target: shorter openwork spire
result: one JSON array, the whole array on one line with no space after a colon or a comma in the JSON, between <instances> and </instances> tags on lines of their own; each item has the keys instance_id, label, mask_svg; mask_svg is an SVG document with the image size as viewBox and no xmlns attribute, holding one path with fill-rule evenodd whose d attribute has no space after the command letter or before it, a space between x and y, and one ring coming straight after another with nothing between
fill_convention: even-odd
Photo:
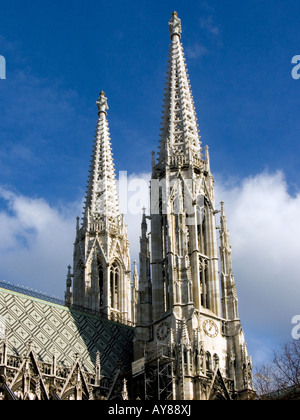
<instances>
[{"instance_id":1,"label":"shorter openwork spire","mask_svg":"<svg viewBox=\"0 0 300 420\"><path fill-rule=\"evenodd\" d=\"M112 150L107 117L108 103L105 95L102 90L97 101L98 119L90 167L82 227L76 226L76 238L74 246L74 259L73 290L71 291L69 277L67 281L66 303L72 307L81 307L102 315L109 319L125 323L130 323L132 310L131 302L130 273L130 259L127 227L120 213L118 201L117 184L114 167Z\"/></svg>"},{"instance_id":2,"label":"shorter openwork spire","mask_svg":"<svg viewBox=\"0 0 300 420\"><path fill-rule=\"evenodd\" d=\"M94 219L98 219L102 217L106 217L110 219L115 219L120 216L117 192L117 188L109 129L107 118L107 112L108 108L107 99L101 90L99 98L96 103L98 108L98 120L94 145L90 169L90 172L85 205L85 221L89 216Z\"/></svg>"}]
</instances>

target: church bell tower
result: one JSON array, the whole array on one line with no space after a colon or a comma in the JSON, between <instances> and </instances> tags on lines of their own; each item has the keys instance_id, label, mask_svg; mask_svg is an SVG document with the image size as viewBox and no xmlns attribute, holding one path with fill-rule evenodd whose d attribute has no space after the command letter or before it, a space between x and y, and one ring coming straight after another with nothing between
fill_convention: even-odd
<instances>
[{"instance_id":1,"label":"church bell tower","mask_svg":"<svg viewBox=\"0 0 300 420\"><path fill-rule=\"evenodd\" d=\"M195 108L181 41L182 29L178 14L174 12L169 23L169 29L171 41L164 101L160 143L157 159L152 159L152 175L150 191L151 210L149 216L144 214L142 224L139 285L135 349L135 363L144 366L145 398L152 397L162 399L185 400L200 399L249 399L253 394L251 359L248 355L243 331L239 317L236 289L232 270L231 251L224 204L216 205L214 194L214 180L211 172L209 150L207 146L203 150L200 139ZM217 231L220 235L220 247L217 241ZM152 383L159 384L154 388L148 386Z\"/></svg>"},{"instance_id":2,"label":"church bell tower","mask_svg":"<svg viewBox=\"0 0 300 420\"><path fill-rule=\"evenodd\" d=\"M67 280L67 287L65 299L68 306L75 308L82 308L99 314L105 318L127 324L131 323L131 292L129 242L123 216L120 214L115 173L112 152L107 116L108 104L104 92L101 92L97 102L98 114L98 120L92 156L83 216L81 226L77 218L77 229L74 247L74 258L73 275L69 269Z\"/></svg>"}]
</instances>

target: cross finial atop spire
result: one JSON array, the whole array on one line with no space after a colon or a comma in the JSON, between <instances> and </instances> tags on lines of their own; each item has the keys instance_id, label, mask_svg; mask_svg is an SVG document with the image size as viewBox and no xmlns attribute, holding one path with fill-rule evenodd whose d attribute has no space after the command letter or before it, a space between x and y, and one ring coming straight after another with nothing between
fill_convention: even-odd
<instances>
[{"instance_id":1,"label":"cross finial atop spire","mask_svg":"<svg viewBox=\"0 0 300 420\"><path fill-rule=\"evenodd\" d=\"M172 17L170 21L169 22L169 28L170 34L171 40L175 34L176 35L180 38L182 33L181 21L178 17L178 14L175 10L172 14Z\"/></svg>"},{"instance_id":2,"label":"cross finial atop spire","mask_svg":"<svg viewBox=\"0 0 300 420\"><path fill-rule=\"evenodd\" d=\"M101 91L100 94L98 101L96 102L98 109L98 114L101 114L99 113L104 112L106 114L108 113L106 112L109 108L108 109L107 98L106 99L105 95L104 91Z\"/></svg>"}]
</instances>

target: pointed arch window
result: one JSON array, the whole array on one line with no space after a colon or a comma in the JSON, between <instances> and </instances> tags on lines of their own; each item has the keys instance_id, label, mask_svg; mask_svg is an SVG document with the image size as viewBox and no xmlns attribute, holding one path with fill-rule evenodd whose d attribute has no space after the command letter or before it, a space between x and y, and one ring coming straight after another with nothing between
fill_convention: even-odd
<instances>
[{"instance_id":1,"label":"pointed arch window","mask_svg":"<svg viewBox=\"0 0 300 420\"><path fill-rule=\"evenodd\" d=\"M177 195L174 197L173 204L173 214L175 215L179 215L181 212L181 208L180 197L177 191Z\"/></svg>"},{"instance_id":2,"label":"pointed arch window","mask_svg":"<svg viewBox=\"0 0 300 420\"><path fill-rule=\"evenodd\" d=\"M167 263L165 261L162 265L162 276L163 284L164 302L164 309L166 313L170 308L170 293L168 269Z\"/></svg>"},{"instance_id":3,"label":"pointed arch window","mask_svg":"<svg viewBox=\"0 0 300 420\"><path fill-rule=\"evenodd\" d=\"M211 371L212 365L211 354L208 352L206 352L206 371Z\"/></svg>"},{"instance_id":4,"label":"pointed arch window","mask_svg":"<svg viewBox=\"0 0 300 420\"><path fill-rule=\"evenodd\" d=\"M115 261L111 266L110 273L110 306L115 309L119 310L119 305L120 285L120 270L118 265Z\"/></svg>"},{"instance_id":5,"label":"pointed arch window","mask_svg":"<svg viewBox=\"0 0 300 420\"><path fill-rule=\"evenodd\" d=\"M184 358L184 362L186 368L187 367L188 361L188 351L185 347L183 354Z\"/></svg>"},{"instance_id":6,"label":"pointed arch window","mask_svg":"<svg viewBox=\"0 0 300 420\"><path fill-rule=\"evenodd\" d=\"M205 308L210 309L209 306L209 289L208 264L208 260L202 257L199 257L200 278L201 296L201 305Z\"/></svg>"},{"instance_id":7,"label":"pointed arch window","mask_svg":"<svg viewBox=\"0 0 300 420\"><path fill-rule=\"evenodd\" d=\"M219 356L216 354L214 354L213 359L214 366L214 370L218 368L219 366Z\"/></svg>"},{"instance_id":8,"label":"pointed arch window","mask_svg":"<svg viewBox=\"0 0 300 420\"><path fill-rule=\"evenodd\" d=\"M100 299L100 306L101 308L104 304L104 274L102 261L99 258L98 263L98 269L99 281Z\"/></svg>"},{"instance_id":9,"label":"pointed arch window","mask_svg":"<svg viewBox=\"0 0 300 420\"><path fill-rule=\"evenodd\" d=\"M197 224L198 236L198 240L200 251L202 254L206 254L206 206L205 199L203 195L202 195L197 198L197 206L196 204L197 212Z\"/></svg>"}]
</instances>

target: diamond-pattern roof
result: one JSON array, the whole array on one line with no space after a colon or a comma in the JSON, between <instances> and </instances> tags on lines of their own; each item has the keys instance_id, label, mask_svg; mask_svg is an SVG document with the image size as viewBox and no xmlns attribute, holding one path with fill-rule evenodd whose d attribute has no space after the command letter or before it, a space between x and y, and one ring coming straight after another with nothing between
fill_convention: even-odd
<instances>
[{"instance_id":1,"label":"diamond-pattern roof","mask_svg":"<svg viewBox=\"0 0 300 420\"><path fill-rule=\"evenodd\" d=\"M10 354L22 355L26 353L30 342L33 350L40 360L46 362L51 362L55 348L58 363L69 367L73 365L78 352L86 372L95 373L96 353L100 351L101 363L101 375L111 377L116 369L119 362L123 363L125 366L131 364L133 329L113 322L100 319L95 315L73 310L66 307L0 288L0 318L5 324L6 335Z\"/></svg>"}]
</instances>

